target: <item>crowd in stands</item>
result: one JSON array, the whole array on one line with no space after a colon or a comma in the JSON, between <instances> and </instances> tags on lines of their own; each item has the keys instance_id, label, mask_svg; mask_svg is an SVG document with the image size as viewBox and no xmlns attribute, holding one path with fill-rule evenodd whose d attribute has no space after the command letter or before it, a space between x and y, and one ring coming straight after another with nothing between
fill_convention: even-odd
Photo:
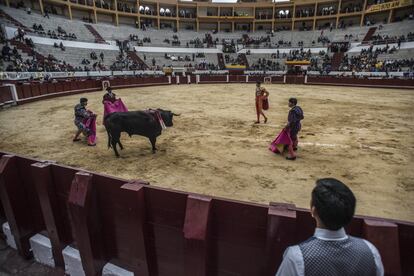
<instances>
[{"instance_id":1,"label":"crowd in stands","mask_svg":"<svg viewBox=\"0 0 414 276\"><path fill-rule=\"evenodd\" d=\"M190 10L184 9L180 9L178 15L179 13L179 17L188 18L196 18L196 13Z\"/></svg>"},{"instance_id":2,"label":"crowd in stands","mask_svg":"<svg viewBox=\"0 0 414 276\"><path fill-rule=\"evenodd\" d=\"M106 3L111 1L106 0L108 1L106 2L103 0L95 0L95 6L101 8L106 9L110 9L110 3Z\"/></svg>"},{"instance_id":3,"label":"crowd in stands","mask_svg":"<svg viewBox=\"0 0 414 276\"><path fill-rule=\"evenodd\" d=\"M262 44L263 44L266 46L270 46L271 39L269 35L267 36L262 36L258 38L253 38L248 36L250 35L246 34L243 34L241 41L242 43L245 47L248 46L253 45L258 46Z\"/></svg>"},{"instance_id":4,"label":"crowd in stands","mask_svg":"<svg viewBox=\"0 0 414 276\"><path fill-rule=\"evenodd\" d=\"M341 13L347 13L360 12L362 9L362 4L360 3L343 3L341 6Z\"/></svg>"},{"instance_id":5,"label":"crowd in stands","mask_svg":"<svg viewBox=\"0 0 414 276\"><path fill-rule=\"evenodd\" d=\"M49 30L46 32L41 24L33 24L33 26L32 27L34 32L39 35L46 36L53 39L72 40L77 40L77 36L73 33L67 33L62 27L58 26L55 33L55 30Z\"/></svg>"},{"instance_id":6,"label":"crowd in stands","mask_svg":"<svg viewBox=\"0 0 414 276\"><path fill-rule=\"evenodd\" d=\"M126 3L118 2L117 5L117 10L120 11L134 13L138 12L137 11L135 7L135 5L131 5L133 6L131 7Z\"/></svg>"},{"instance_id":7,"label":"crowd in stands","mask_svg":"<svg viewBox=\"0 0 414 276\"><path fill-rule=\"evenodd\" d=\"M396 51L395 46L391 47L387 46L380 48L376 48L375 51L372 45L367 49L362 49L358 55L352 56L345 55L341 63L339 70L343 71L368 72L380 72L397 71L401 71L405 66L409 71L413 71L414 67L414 59L410 58L395 60L387 60L381 61L377 59L378 55L386 53L392 53Z\"/></svg>"},{"instance_id":8,"label":"crowd in stands","mask_svg":"<svg viewBox=\"0 0 414 276\"><path fill-rule=\"evenodd\" d=\"M306 51L302 48L298 50L290 50L288 55L286 57L287 60L290 61L297 61L310 60L311 54L311 50L309 49Z\"/></svg>"},{"instance_id":9,"label":"crowd in stands","mask_svg":"<svg viewBox=\"0 0 414 276\"><path fill-rule=\"evenodd\" d=\"M297 9L296 12L296 17L310 17L314 16L314 12L313 8L300 8L302 9Z\"/></svg>"},{"instance_id":10,"label":"crowd in stands","mask_svg":"<svg viewBox=\"0 0 414 276\"><path fill-rule=\"evenodd\" d=\"M400 48L402 42L405 42L414 41L414 34L413 32L409 32L407 35L393 36L387 35L383 35L377 34L379 35L373 35L371 38L373 44L379 44L396 43L398 44L398 48Z\"/></svg>"},{"instance_id":11,"label":"crowd in stands","mask_svg":"<svg viewBox=\"0 0 414 276\"><path fill-rule=\"evenodd\" d=\"M323 8L319 10L319 14L317 14L323 16L336 14L336 7L331 5L332 6L327 7L323 7Z\"/></svg>"},{"instance_id":12,"label":"crowd in stands","mask_svg":"<svg viewBox=\"0 0 414 276\"><path fill-rule=\"evenodd\" d=\"M268 59L263 58L259 58L257 62L249 65L249 70L272 71L280 71L285 69L285 67L279 63L279 62Z\"/></svg>"}]
</instances>

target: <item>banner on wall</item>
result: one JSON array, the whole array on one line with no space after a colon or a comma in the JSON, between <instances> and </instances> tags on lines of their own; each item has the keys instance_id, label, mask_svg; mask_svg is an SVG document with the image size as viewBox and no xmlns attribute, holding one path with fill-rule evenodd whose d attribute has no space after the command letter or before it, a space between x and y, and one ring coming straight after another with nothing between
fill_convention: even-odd
<instances>
[{"instance_id":1,"label":"banner on wall","mask_svg":"<svg viewBox=\"0 0 414 276\"><path fill-rule=\"evenodd\" d=\"M227 70L195 70L193 73L193 74L198 75L224 75L229 73L229 71Z\"/></svg>"},{"instance_id":2,"label":"banner on wall","mask_svg":"<svg viewBox=\"0 0 414 276\"><path fill-rule=\"evenodd\" d=\"M366 9L366 13L370 13L383 11L388 10L394 8L402 7L407 6L413 5L414 1L412 0L399 0L397 1L393 1L385 3L373 5L369 6L367 10Z\"/></svg>"},{"instance_id":3,"label":"banner on wall","mask_svg":"<svg viewBox=\"0 0 414 276\"><path fill-rule=\"evenodd\" d=\"M33 79L38 80L36 79L52 78L50 79L57 78L68 78L73 77L75 76L75 72L0 72L0 79L3 80L22 80Z\"/></svg>"}]
</instances>

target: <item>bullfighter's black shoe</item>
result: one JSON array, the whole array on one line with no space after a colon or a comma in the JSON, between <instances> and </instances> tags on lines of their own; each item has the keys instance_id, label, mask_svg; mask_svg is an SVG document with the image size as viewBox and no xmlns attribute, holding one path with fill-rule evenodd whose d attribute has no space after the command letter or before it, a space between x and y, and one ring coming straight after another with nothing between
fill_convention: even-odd
<instances>
[{"instance_id":1,"label":"bullfighter's black shoe","mask_svg":"<svg viewBox=\"0 0 414 276\"><path fill-rule=\"evenodd\" d=\"M296 156L294 157L286 157L286 160L291 160L292 161L296 160Z\"/></svg>"}]
</instances>

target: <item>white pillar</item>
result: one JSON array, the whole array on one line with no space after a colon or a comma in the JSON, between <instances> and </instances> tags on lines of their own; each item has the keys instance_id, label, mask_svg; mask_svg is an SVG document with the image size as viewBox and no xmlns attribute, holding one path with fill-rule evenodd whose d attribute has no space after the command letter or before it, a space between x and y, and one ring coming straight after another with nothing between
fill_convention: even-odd
<instances>
[{"instance_id":1,"label":"white pillar","mask_svg":"<svg viewBox=\"0 0 414 276\"><path fill-rule=\"evenodd\" d=\"M249 81L249 75L246 75L246 83L250 82Z\"/></svg>"},{"instance_id":2,"label":"white pillar","mask_svg":"<svg viewBox=\"0 0 414 276\"><path fill-rule=\"evenodd\" d=\"M190 75L187 75L187 83L190 84L191 83L191 79Z\"/></svg>"},{"instance_id":3,"label":"white pillar","mask_svg":"<svg viewBox=\"0 0 414 276\"><path fill-rule=\"evenodd\" d=\"M227 84L229 81L229 75L227 73Z\"/></svg>"},{"instance_id":4,"label":"white pillar","mask_svg":"<svg viewBox=\"0 0 414 276\"><path fill-rule=\"evenodd\" d=\"M180 79L178 75L176 77L176 84L180 84Z\"/></svg>"},{"instance_id":5,"label":"white pillar","mask_svg":"<svg viewBox=\"0 0 414 276\"><path fill-rule=\"evenodd\" d=\"M284 75L283 82L284 83L286 83L286 75Z\"/></svg>"},{"instance_id":6,"label":"white pillar","mask_svg":"<svg viewBox=\"0 0 414 276\"><path fill-rule=\"evenodd\" d=\"M200 81L200 75L196 75L196 83L198 84Z\"/></svg>"},{"instance_id":7,"label":"white pillar","mask_svg":"<svg viewBox=\"0 0 414 276\"><path fill-rule=\"evenodd\" d=\"M168 83L171 84L171 76L169 74L168 79Z\"/></svg>"}]
</instances>

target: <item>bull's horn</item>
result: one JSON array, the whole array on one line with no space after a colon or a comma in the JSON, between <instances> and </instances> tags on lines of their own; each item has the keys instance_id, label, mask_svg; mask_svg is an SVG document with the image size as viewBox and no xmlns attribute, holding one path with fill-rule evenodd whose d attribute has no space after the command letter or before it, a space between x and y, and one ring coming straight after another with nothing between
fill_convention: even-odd
<instances>
[{"instance_id":1,"label":"bull's horn","mask_svg":"<svg viewBox=\"0 0 414 276\"><path fill-rule=\"evenodd\" d=\"M180 116L182 114L179 114L171 113L175 116Z\"/></svg>"}]
</instances>

